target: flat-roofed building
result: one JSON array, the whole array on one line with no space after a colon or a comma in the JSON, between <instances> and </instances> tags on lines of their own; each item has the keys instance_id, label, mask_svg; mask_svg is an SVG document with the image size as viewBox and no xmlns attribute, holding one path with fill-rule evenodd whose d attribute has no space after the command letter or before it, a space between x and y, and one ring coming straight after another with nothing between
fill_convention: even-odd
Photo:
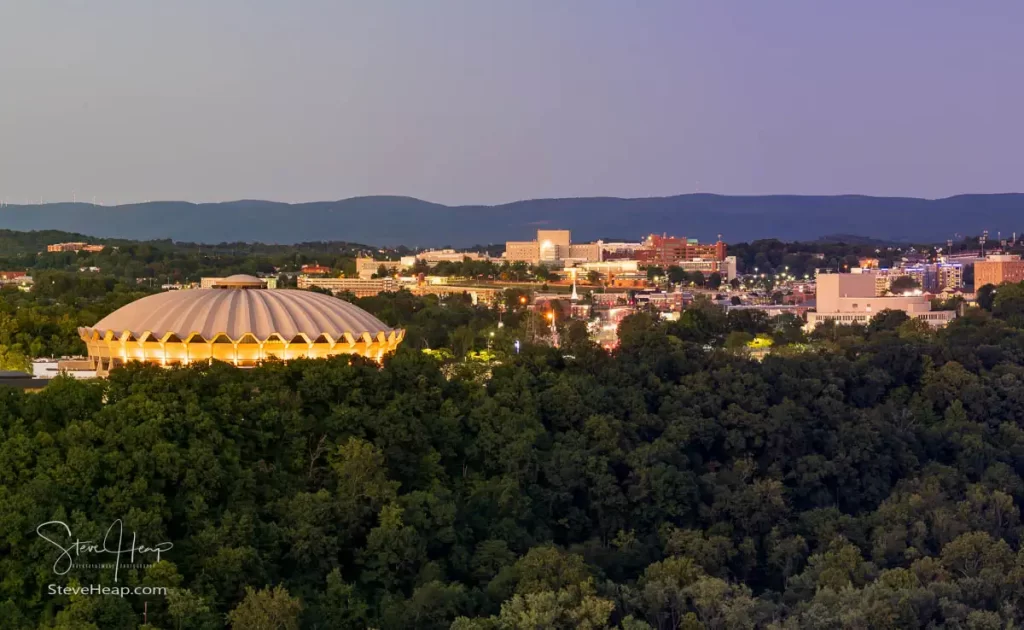
<instances>
[{"instance_id":1,"label":"flat-roofed building","mask_svg":"<svg viewBox=\"0 0 1024 630\"><path fill-rule=\"evenodd\" d=\"M309 276L316 275L331 275L332 271L330 267L321 266L317 264L310 265L306 264L301 266L301 273Z\"/></svg>"},{"instance_id":2,"label":"flat-roofed building","mask_svg":"<svg viewBox=\"0 0 1024 630\"><path fill-rule=\"evenodd\" d=\"M620 259L606 261L581 263L576 266L577 269L587 272L595 271L605 275L629 272L639 272L639 263L635 260Z\"/></svg>"},{"instance_id":3,"label":"flat-roofed building","mask_svg":"<svg viewBox=\"0 0 1024 630\"><path fill-rule=\"evenodd\" d=\"M601 261L601 242L585 244L572 244L571 239L571 234L569 230L538 230L536 240L530 241L513 241L507 242L503 259L510 262L525 262L529 264L556 267L564 266L568 263L577 262Z\"/></svg>"},{"instance_id":4,"label":"flat-roofed building","mask_svg":"<svg viewBox=\"0 0 1024 630\"><path fill-rule=\"evenodd\" d=\"M539 264L540 260L539 245L537 241L515 241L511 242L507 242L504 257L508 262L524 262L533 265Z\"/></svg>"},{"instance_id":5,"label":"flat-roofed building","mask_svg":"<svg viewBox=\"0 0 1024 630\"><path fill-rule=\"evenodd\" d=\"M587 244L570 244L569 246L567 259L575 261L588 262L601 260L601 247L599 243L589 243Z\"/></svg>"},{"instance_id":6,"label":"flat-roofed building","mask_svg":"<svg viewBox=\"0 0 1024 630\"><path fill-rule=\"evenodd\" d=\"M635 258L636 251L642 247L642 243L636 242L606 242L598 241L601 253L600 260L629 259Z\"/></svg>"},{"instance_id":7,"label":"flat-roofed building","mask_svg":"<svg viewBox=\"0 0 1024 630\"><path fill-rule=\"evenodd\" d=\"M402 266L406 268L412 267L418 262L423 262L429 267L433 267L442 262L453 262L460 263L467 260L472 261L486 261L490 260L489 256L476 252L462 252L452 249L444 249L440 250L432 250L421 252L412 256L404 256L401 260Z\"/></svg>"},{"instance_id":8,"label":"flat-roofed building","mask_svg":"<svg viewBox=\"0 0 1024 630\"><path fill-rule=\"evenodd\" d=\"M226 278L222 277L202 277L200 283L200 289L210 289L220 286L221 284ZM264 283L266 289L276 289L278 286L278 278L274 276L264 277L259 279Z\"/></svg>"},{"instance_id":9,"label":"flat-roofed building","mask_svg":"<svg viewBox=\"0 0 1024 630\"><path fill-rule=\"evenodd\" d=\"M371 279L374 274L378 274L382 266L388 273L395 273L402 269L403 265L401 261L384 261L360 257L356 259L356 272L360 279Z\"/></svg>"},{"instance_id":10,"label":"flat-roofed building","mask_svg":"<svg viewBox=\"0 0 1024 630\"><path fill-rule=\"evenodd\" d=\"M932 311L930 300L922 294L897 296L878 296L876 292L876 273L862 270L861 273L821 273L816 277L816 310L807 314L807 329L812 330L819 324L829 320L842 324L867 323L880 312L886 310L901 310L911 317L922 320L934 327L944 326L956 317L956 311Z\"/></svg>"},{"instance_id":11,"label":"flat-roofed building","mask_svg":"<svg viewBox=\"0 0 1024 630\"><path fill-rule=\"evenodd\" d=\"M636 257L642 264L646 265L666 267L677 264L682 261L699 260L712 260L723 261L726 256L726 244L720 240L713 244L700 244L697 239L690 239L683 237L670 237L666 235L651 234L645 240L641 247L636 252Z\"/></svg>"},{"instance_id":12,"label":"flat-roofed building","mask_svg":"<svg viewBox=\"0 0 1024 630\"><path fill-rule=\"evenodd\" d=\"M347 292L359 297L372 297L384 292L396 292L400 287L399 281L390 277L372 279L368 278L330 278L306 276L299 276L297 280L298 289L318 288L328 290L334 293Z\"/></svg>"},{"instance_id":13,"label":"flat-roofed building","mask_svg":"<svg viewBox=\"0 0 1024 630\"><path fill-rule=\"evenodd\" d=\"M62 243L51 244L47 246L47 251L52 253L55 252L73 252L84 251L92 253L100 252L104 249L103 245L84 243L86 242L68 242Z\"/></svg>"},{"instance_id":14,"label":"flat-roofed building","mask_svg":"<svg viewBox=\"0 0 1024 630\"><path fill-rule=\"evenodd\" d=\"M988 284L995 285L1006 283L1015 283L1024 281L1024 262L1020 256L1005 254L989 255L984 261L974 262L974 285L975 289Z\"/></svg>"},{"instance_id":15,"label":"flat-roofed building","mask_svg":"<svg viewBox=\"0 0 1024 630\"><path fill-rule=\"evenodd\" d=\"M673 263L689 273L699 271L706 277L713 273L717 273L726 281L730 281L737 277L737 260L735 256L728 256L723 260L710 260L698 258L691 260L684 260Z\"/></svg>"}]
</instances>

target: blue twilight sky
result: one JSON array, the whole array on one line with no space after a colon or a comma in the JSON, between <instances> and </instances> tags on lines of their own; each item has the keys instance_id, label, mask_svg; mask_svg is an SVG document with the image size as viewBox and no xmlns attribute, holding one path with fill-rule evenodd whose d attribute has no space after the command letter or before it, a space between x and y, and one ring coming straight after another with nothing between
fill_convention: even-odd
<instances>
[{"instance_id":1,"label":"blue twilight sky","mask_svg":"<svg viewBox=\"0 0 1024 630\"><path fill-rule=\"evenodd\" d=\"M1024 0L429 0L0 0L0 201L95 199L107 203L162 199L210 201L244 198L303 201L376 194L410 195L443 203L494 203L545 196L651 196L690 192L827 194L852 193L937 197L966 192L1024 192Z\"/></svg>"}]
</instances>

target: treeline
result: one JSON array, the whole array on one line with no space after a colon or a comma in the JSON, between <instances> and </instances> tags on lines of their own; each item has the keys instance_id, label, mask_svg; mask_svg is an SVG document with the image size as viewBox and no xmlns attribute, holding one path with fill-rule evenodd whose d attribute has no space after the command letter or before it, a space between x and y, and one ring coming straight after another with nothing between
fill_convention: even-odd
<instances>
[{"instance_id":1,"label":"treeline","mask_svg":"<svg viewBox=\"0 0 1024 630\"><path fill-rule=\"evenodd\" d=\"M408 342L380 368L358 359L272 363L247 371L223 365L170 369L130 365L103 382L57 381L36 395L0 389L0 621L4 628L139 628L144 605L151 628L337 628L626 628L1006 628L1024 624L1024 560L1020 506L1024 500L1024 349L1023 288L1000 287L987 310L975 309L937 333L893 313L881 313L866 327L825 327L805 340L796 322L726 314L702 302L668 324L642 313L623 322L620 347L610 355L571 333L559 349L526 343L519 355L505 347L484 373L459 362L447 366ZM61 519L82 539L98 539L118 517L143 541L175 544L154 567L121 569L121 584L176 587L168 597L51 597L46 584L109 584L110 570L79 566L63 577L51 574L57 548L35 535L38 524ZM788 348L757 361L718 345L741 327L756 329ZM430 311L401 295L381 297L378 311L391 320L427 326Z\"/></svg>"},{"instance_id":2,"label":"treeline","mask_svg":"<svg viewBox=\"0 0 1024 630\"><path fill-rule=\"evenodd\" d=\"M798 278L808 275L812 279L817 268L837 270L857 268L861 258L878 259L881 267L891 268L913 249L920 255L931 257L938 255L940 246L944 253L948 249L947 245L935 245L885 244L877 242L844 242L840 241L784 242L773 238L745 243L729 244L727 253L736 256L740 273L764 273L768 275L785 272ZM953 251L977 250L981 247L976 237L971 237L953 244ZM970 286L973 280L973 267L965 267L965 284ZM1012 247L1007 243L1009 250L1018 253L1024 252L1024 243Z\"/></svg>"},{"instance_id":3,"label":"treeline","mask_svg":"<svg viewBox=\"0 0 1024 630\"><path fill-rule=\"evenodd\" d=\"M168 241L135 241L115 239L98 239L84 235L55 231L23 232L0 230L0 271L29 271L32 276L43 270L76 272L82 268L99 268L101 274L123 281L150 280L156 284L197 281L204 276L219 276L240 273L254 274L280 271L299 271L304 264L318 264L351 274L355 273L355 258L361 256L383 258L393 258L413 253L406 247L383 249L355 243L332 241L279 245L256 243L235 243L201 244ZM46 245L60 242L86 242L105 246L101 252L46 252Z\"/></svg>"},{"instance_id":4,"label":"treeline","mask_svg":"<svg viewBox=\"0 0 1024 630\"><path fill-rule=\"evenodd\" d=\"M110 277L60 272L44 271L36 274L31 292L23 292L11 284L0 289L0 369L29 371L29 359L40 357L59 357L85 354L85 347L77 332L78 327L91 326L114 310L150 293L148 287L121 283Z\"/></svg>"}]
</instances>

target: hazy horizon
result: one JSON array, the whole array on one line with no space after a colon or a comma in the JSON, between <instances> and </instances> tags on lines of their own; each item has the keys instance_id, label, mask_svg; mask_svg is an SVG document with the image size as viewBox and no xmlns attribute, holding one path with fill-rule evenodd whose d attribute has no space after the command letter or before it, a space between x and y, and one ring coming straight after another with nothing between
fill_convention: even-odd
<instances>
[{"instance_id":1,"label":"hazy horizon","mask_svg":"<svg viewBox=\"0 0 1024 630\"><path fill-rule=\"evenodd\" d=\"M363 195L333 199L321 199L297 201L291 201L261 198L249 198L227 199L211 201L178 199L154 199L116 203L104 203L81 199L73 200L48 200L38 201L9 199L4 201L2 207L63 204L103 207L112 207L158 203L183 203L195 205L248 203L265 203L291 205L297 205L323 203L334 203L370 197L391 197L412 199L430 204L452 207L488 207L508 205L523 202L570 199L620 199L625 200L662 199L697 194L724 197L861 197L883 199L912 199L928 201L935 201L964 196L1024 195L1022 191L1007 191L1005 192L973 192L959 193L938 197L930 197L903 195L875 195L856 193L810 194L798 193L734 194L707 192L627 197L614 195L582 195L555 197L532 197L487 203L468 203L446 204L428 199L406 195L383 194Z\"/></svg>"},{"instance_id":2,"label":"hazy horizon","mask_svg":"<svg viewBox=\"0 0 1024 630\"><path fill-rule=\"evenodd\" d=\"M700 192L727 195L857 195L935 199L964 194L999 194L1024 190L1018 155L1024 140L1024 85L1015 80L1024 51L1024 4L1003 0L968 7L958 2L767 3L750 0L696 4L656 0L631 8L613 0L505 1L438 0L424 5L385 0L365 6L310 0L293 7L263 0L163 4L104 0L86 4L10 3L0 7L0 21L10 26L0 45L0 200L13 204L78 200L108 205L170 200L203 203L248 199L298 203L377 195L406 196L447 205L495 205L528 199L595 197L648 198Z\"/></svg>"}]
</instances>

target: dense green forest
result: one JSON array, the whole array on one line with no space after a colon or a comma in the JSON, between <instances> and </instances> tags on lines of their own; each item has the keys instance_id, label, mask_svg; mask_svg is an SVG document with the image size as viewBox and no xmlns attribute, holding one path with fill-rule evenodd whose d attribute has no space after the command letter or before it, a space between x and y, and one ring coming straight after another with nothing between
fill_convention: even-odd
<instances>
[{"instance_id":1,"label":"dense green forest","mask_svg":"<svg viewBox=\"0 0 1024 630\"><path fill-rule=\"evenodd\" d=\"M83 268L98 268L101 275L111 277L120 282L143 282L152 287L165 283L197 281L204 276L219 276L237 273L273 273L277 271L299 271L304 264L319 264L350 273L355 273L354 259L360 256L387 259L411 254L413 250L405 247L381 248L341 241L312 242L283 245L239 242L235 243L201 244L165 240L139 241L116 239L99 239L79 234L56 231L21 232L0 229L0 271L27 271L34 276L41 271L58 271L77 272ZM86 242L105 246L101 252L46 252L46 245L60 242Z\"/></svg>"},{"instance_id":2,"label":"dense green forest","mask_svg":"<svg viewBox=\"0 0 1024 630\"><path fill-rule=\"evenodd\" d=\"M246 371L223 365L169 369L132 365L97 383L60 379L38 394L0 389L0 628L136 628L145 610L150 628L524 628L1008 628L1024 623L1024 557L1020 508L1024 489L1024 286L1005 286L944 330L933 332L896 313L882 313L866 327L824 327L805 339L795 321L729 314L701 302L668 324L641 312L622 323L620 348L606 354L570 325L559 349L529 343L517 354L489 333L524 326L526 314L498 329L472 307L433 305L398 293L367 304L392 323L404 320L422 344L490 344L483 362L407 343L381 367L354 358L269 364ZM81 539L98 540L118 517L144 541L171 541L174 547L149 568L121 568L120 584L174 586L168 596L50 596L47 585L112 585L111 570L77 566L66 576L53 576L56 548L35 534L45 521L62 520ZM777 349L759 362L725 344L736 333L770 335ZM429 321L449 307L468 319L434 329Z\"/></svg>"}]
</instances>

